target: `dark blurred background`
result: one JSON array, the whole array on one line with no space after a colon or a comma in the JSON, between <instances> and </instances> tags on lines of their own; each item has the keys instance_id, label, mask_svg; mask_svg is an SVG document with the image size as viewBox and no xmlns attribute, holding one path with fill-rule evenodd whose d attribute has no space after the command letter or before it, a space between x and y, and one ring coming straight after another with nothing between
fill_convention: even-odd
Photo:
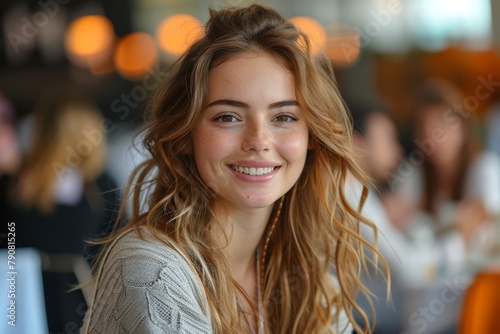
<instances>
[{"instance_id":1,"label":"dark blurred background","mask_svg":"<svg viewBox=\"0 0 500 334\"><path fill-rule=\"evenodd\" d=\"M92 1L72 0L4 1L0 2L1 23L0 58L0 87L16 108L16 117L20 118L29 113L38 94L43 88L60 82L77 86L91 94L100 105L105 115L115 121L133 121L140 116L144 103L132 109L129 117L113 112L111 106L114 100L127 93L137 84L145 69L155 69L158 63L164 70L175 58L175 54L183 50L187 35L192 35L197 20L203 23L208 19L208 8L218 8L230 5L244 5L253 2L244 0L161 0L114 0ZM261 1L272 6L288 17L307 17L300 22L318 36L318 43L325 47L337 71L340 85L346 90L362 94L369 91L376 91L389 101L398 120L404 120L407 96L422 80L431 77L441 77L452 81L467 94L473 92L477 84L477 77L491 75L498 79L500 59L496 51L500 43L500 4L492 0L330 0L300 1ZM119 51L125 37L138 32L145 33L123 48L127 59L120 60ZM480 104L477 112L484 112L498 95L494 94ZM92 15L96 20L81 20ZM169 26L161 25L171 18ZM186 17L174 15L191 15Z\"/></svg>"}]
</instances>

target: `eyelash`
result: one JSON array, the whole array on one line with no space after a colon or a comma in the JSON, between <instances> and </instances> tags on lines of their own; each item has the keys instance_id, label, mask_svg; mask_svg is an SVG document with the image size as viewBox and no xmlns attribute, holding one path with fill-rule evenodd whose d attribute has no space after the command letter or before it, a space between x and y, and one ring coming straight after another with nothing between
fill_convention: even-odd
<instances>
[{"instance_id":1,"label":"eyelash","mask_svg":"<svg viewBox=\"0 0 500 334\"><path fill-rule=\"evenodd\" d=\"M226 114L219 115L213 118L213 121L220 123L232 123L230 122L224 122L221 120L225 117L232 117L237 120L239 119L235 113L224 113Z\"/></svg>"},{"instance_id":2,"label":"eyelash","mask_svg":"<svg viewBox=\"0 0 500 334\"><path fill-rule=\"evenodd\" d=\"M293 114L287 113L283 113L278 115L273 119L276 120L280 117L288 117L288 120L284 122L286 123L289 122L294 122L298 120L298 118Z\"/></svg>"},{"instance_id":3,"label":"eyelash","mask_svg":"<svg viewBox=\"0 0 500 334\"><path fill-rule=\"evenodd\" d=\"M232 123L230 122L225 122L221 120L226 117L231 117L237 120L239 119L235 113L227 113L225 114L219 115L213 118L213 121L220 123ZM298 118L293 114L288 113L284 113L276 116L273 120L276 120L281 117L288 117L288 120L283 122L283 123L294 122L298 120Z\"/></svg>"}]
</instances>

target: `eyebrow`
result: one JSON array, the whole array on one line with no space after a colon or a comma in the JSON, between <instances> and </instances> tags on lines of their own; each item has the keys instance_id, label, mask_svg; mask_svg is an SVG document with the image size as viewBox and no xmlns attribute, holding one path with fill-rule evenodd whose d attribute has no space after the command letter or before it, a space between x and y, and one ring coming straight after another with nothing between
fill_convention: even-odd
<instances>
[{"instance_id":1,"label":"eyebrow","mask_svg":"<svg viewBox=\"0 0 500 334\"><path fill-rule=\"evenodd\" d=\"M249 109L250 107L248 104L243 102L229 99L220 99L214 101L207 105L206 109L207 108L217 105L223 105L236 107L240 108ZM269 105L268 108L269 110L283 107L292 106L298 106L298 102L296 100L290 99L291 100L286 100L275 102Z\"/></svg>"}]
</instances>

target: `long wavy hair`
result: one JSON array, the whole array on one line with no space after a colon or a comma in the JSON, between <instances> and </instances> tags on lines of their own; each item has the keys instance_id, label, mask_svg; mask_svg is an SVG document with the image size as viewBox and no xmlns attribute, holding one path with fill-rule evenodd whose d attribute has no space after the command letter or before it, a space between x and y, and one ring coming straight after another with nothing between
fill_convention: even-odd
<instances>
[{"instance_id":1,"label":"long wavy hair","mask_svg":"<svg viewBox=\"0 0 500 334\"><path fill-rule=\"evenodd\" d=\"M202 181L191 154L186 154L192 142L192 131L201 115L207 94L208 75L211 67L230 57L246 52L263 52L274 57L293 74L298 102L308 124L311 146L303 171L297 182L286 195L282 214L270 241L266 262L263 296L265 333L334 333L334 324L338 322L340 311L345 310L350 320L358 332L371 330L368 318L355 302L358 291L368 292L360 280L360 273L375 257L365 255L365 249L376 249L363 239L360 232L361 224L367 224L375 231L374 225L359 214L368 192L367 179L356 158L351 143L350 121L336 85L332 68L324 54L315 55L311 51L309 39L292 24L273 10L257 5L244 8L229 8L210 12L210 17L202 35L175 64L170 76L159 90L151 103L143 143L151 156L133 172L127 193L131 194L132 215L124 227L118 228L106 239L103 254L117 236L133 228L140 235L144 225L155 236L167 243L183 256L198 276L203 286L210 308L214 333L233 333L246 327L243 315L237 306L236 295L243 290L232 277L225 250L211 237L210 223L215 219L212 204L215 193ZM365 184L359 208L352 208L343 192L349 176L353 176ZM353 315L356 309L364 318L364 327L356 324ZM145 201L142 194L146 188L151 192ZM334 283L332 273L338 277L339 286ZM273 207L276 214L278 202Z\"/></svg>"}]
</instances>

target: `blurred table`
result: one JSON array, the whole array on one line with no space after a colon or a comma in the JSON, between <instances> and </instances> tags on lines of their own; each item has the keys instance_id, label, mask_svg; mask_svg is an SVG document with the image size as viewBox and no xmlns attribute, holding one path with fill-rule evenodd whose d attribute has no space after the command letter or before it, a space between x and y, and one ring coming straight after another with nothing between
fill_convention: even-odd
<instances>
[{"instance_id":1,"label":"blurred table","mask_svg":"<svg viewBox=\"0 0 500 334\"><path fill-rule=\"evenodd\" d=\"M401 334L410 334L419 333L434 334L456 333L456 327L461 313L463 300L466 292L468 288L472 283L476 275L481 272L500 272L500 254L496 253L477 253L470 257L463 267L456 271L448 273L434 283L427 286L408 288L400 291L402 303L401 308L401 322L404 330Z\"/></svg>"}]
</instances>

